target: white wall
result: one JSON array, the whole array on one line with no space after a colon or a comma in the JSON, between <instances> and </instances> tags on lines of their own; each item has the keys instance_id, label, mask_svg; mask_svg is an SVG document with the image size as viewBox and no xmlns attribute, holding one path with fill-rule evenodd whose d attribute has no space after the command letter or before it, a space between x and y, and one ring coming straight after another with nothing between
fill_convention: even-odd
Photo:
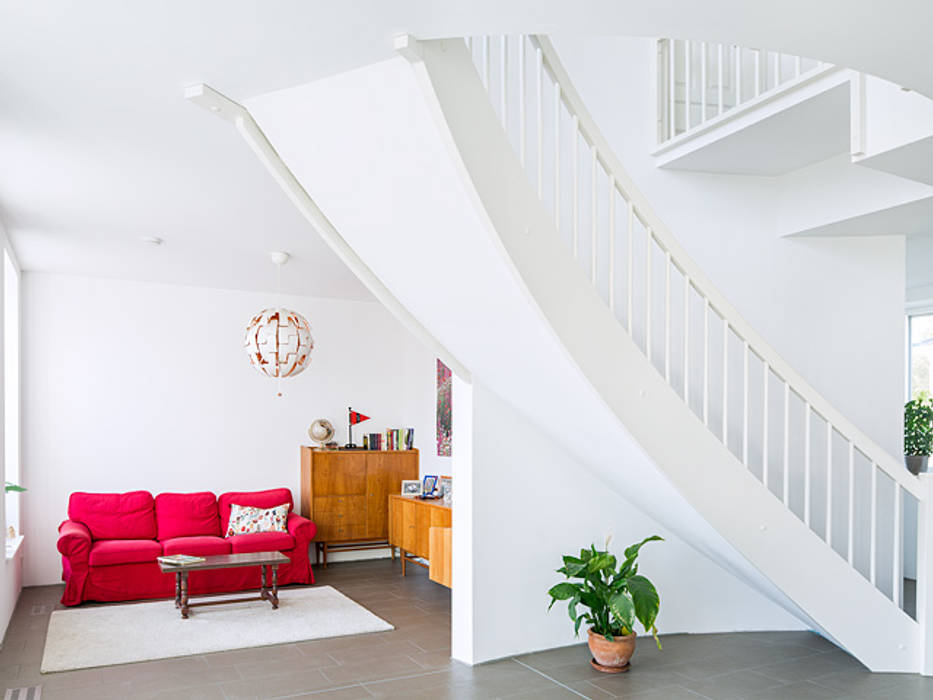
<instances>
[{"instance_id":1,"label":"white wall","mask_svg":"<svg viewBox=\"0 0 933 700\"><path fill-rule=\"evenodd\" d=\"M893 454L900 454L904 371L903 320L905 282L902 238L801 240L780 237L777 225L783 207L795 206L781 195L786 191L783 178L710 174L659 170L650 154L656 139L655 41L651 39L558 36L554 44L582 98L635 182L697 263L756 330L823 395L859 427ZM811 210L819 203L807 202Z\"/></svg>"},{"instance_id":2,"label":"white wall","mask_svg":"<svg viewBox=\"0 0 933 700\"><path fill-rule=\"evenodd\" d=\"M548 435L530 424L518 411L481 383L472 383L473 474L454 476L459 484L469 477L469 492L455 491L457 518L472 514L472 523L458 520L458 525L471 528L473 561L473 615L486 623L473 625L473 649L458 645L461 630L454 624L454 657L476 663L513 654L575 643L572 627L563 604L559 604L547 615L548 589L563 578L553 571L561 565L561 557L594 543L602 547L608 534L612 534L611 550L619 553L630 544L654 533L666 537L666 542L648 544L642 551L640 572L649 577L659 590L662 605L658 623L660 634L717 632L766 629L804 629L800 621L693 549L601 482ZM454 590L465 582L455 569Z\"/></svg>"},{"instance_id":3,"label":"white wall","mask_svg":"<svg viewBox=\"0 0 933 700\"><path fill-rule=\"evenodd\" d=\"M222 491L287 486L299 497L299 445L310 443L305 430L314 418L325 417L334 422L340 444L346 441L346 408L351 405L373 418L353 429L356 437L390 427L414 427L423 473L449 473L449 459L434 457L435 360L381 305L370 303L284 296L281 303L300 312L310 321L315 342L311 367L299 376L282 382L284 397L276 397L276 383L252 369L242 349L244 327L253 313L276 302L276 295L46 274L27 273L24 277L25 339L23 476L30 489L24 512L27 585L50 584L60 579L60 563L55 547L57 524L66 517L67 499L72 491Z\"/></svg>"}]
</instances>

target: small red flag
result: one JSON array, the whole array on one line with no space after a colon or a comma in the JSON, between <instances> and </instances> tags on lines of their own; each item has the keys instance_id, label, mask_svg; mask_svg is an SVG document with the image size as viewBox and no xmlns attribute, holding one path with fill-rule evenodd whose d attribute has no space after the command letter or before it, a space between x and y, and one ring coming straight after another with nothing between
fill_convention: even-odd
<instances>
[{"instance_id":1,"label":"small red flag","mask_svg":"<svg viewBox=\"0 0 933 700\"><path fill-rule=\"evenodd\" d=\"M371 418L370 417L350 409L349 416L350 425L354 425L367 420Z\"/></svg>"}]
</instances>

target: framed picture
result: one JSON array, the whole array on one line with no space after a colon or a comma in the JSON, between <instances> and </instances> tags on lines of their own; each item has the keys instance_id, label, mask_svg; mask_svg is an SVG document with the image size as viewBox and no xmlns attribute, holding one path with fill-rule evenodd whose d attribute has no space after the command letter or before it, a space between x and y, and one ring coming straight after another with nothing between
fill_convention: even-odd
<instances>
[{"instance_id":1,"label":"framed picture","mask_svg":"<svg viewBox=\"0 0 933 700\"><path fill-rule=\"evenodd\" d=\"M422 484L420 480L403 480L401 483L401 494L407 496L417 496L421 495L421 486Z\"/></svg>"},{"instance_id":2,"label":"framed picture","mask_svg":"<svg viewBox=\"0 0 933 700\"><path fill-rule=\"evenodd\" d=\"M452 476L442 475L439 480L438 485L439 490L440 488L440 495L444 496L447 492L452 491Z\"/></svg>"},{"instance_id":3,"label":"framed picture","mask_svg":"<svg viewBox=\"0 0 933 700\"><path fill-rule=\"evenodd\" d=\"M426 475L423 479L421 491L421 496L428 496L433 495L437 488L438 478L436 475Z\"/></svg>"}]
</instances>

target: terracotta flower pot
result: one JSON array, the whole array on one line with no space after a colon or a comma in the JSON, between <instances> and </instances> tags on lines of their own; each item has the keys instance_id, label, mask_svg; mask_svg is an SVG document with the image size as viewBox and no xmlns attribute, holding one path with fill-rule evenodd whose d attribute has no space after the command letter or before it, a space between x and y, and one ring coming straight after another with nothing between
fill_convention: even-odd
<instances>
[{"instance_id":1,"label":"terracotta flower pot","mask_svg":"<svg viewBox=\"0 0 933 700\"><path fill-rule=\"evenodd\" d=\"M618 673L628 670L630 659L635 651L636 641L636 635L634 631L627 636L617 637L610 641L590 628L588 632L588 645L593 657L592 666L598 670L609 673Z\"/></svg>"}]
</instances>

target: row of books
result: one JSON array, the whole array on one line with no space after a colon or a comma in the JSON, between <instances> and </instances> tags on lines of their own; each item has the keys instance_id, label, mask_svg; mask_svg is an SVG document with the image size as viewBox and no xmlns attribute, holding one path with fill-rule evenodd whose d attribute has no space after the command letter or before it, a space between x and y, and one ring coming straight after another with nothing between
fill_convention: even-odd
<instances>
[{"instance_id":1,"label":"row of books","mask_svg":"<svg viewBox=\"0 0 933 700\"><path fill-rule=\"evenodd\" d=\"M403 429L392 429L386 430L384 434L380 433L371 433L363 436L363 449L372 450L386 450L390 451L407 450L413 450L414 428Z\"/></svg>"}]
</instances>

